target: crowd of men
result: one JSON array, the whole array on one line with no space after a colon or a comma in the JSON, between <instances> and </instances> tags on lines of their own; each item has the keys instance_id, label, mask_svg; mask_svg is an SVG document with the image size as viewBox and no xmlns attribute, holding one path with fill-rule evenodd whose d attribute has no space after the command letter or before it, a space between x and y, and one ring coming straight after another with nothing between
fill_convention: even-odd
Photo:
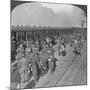
<instances>
[{"instance_id":1,"label":"crowd of men","mask_svg":"<svg viewBox=\"0 0 90 90\"><path fill-rule=\"evenodd\" d=\"M17 69L20 75L21 80L20 81L19 83L22 83L30 81L30 80L32 77L36 85L38 81L41 76L45 75L48 71L52 74L55 71L57 58L55 58L54 53L54 52L58 50L59 51L58 55L66 56L66 44L62 38L63 37L57 37L59 38L52 39L48 37L46 37L43 41L37 40L25 40L27 41L23 40L22 42L18 47L16 51L15 61L12 65L11 69L12 69L12 72ZM78 54L80 54L80 51L76 49L78 48L76 47L78 46L76 46L74 52ZM12 68L13 66L16 62L17 63L17 67L16 68ZM77 41L75 41L75 46L76 44L77 45ZM71 45L72 47L72 44Z\"/></svg>"}]
</instances>

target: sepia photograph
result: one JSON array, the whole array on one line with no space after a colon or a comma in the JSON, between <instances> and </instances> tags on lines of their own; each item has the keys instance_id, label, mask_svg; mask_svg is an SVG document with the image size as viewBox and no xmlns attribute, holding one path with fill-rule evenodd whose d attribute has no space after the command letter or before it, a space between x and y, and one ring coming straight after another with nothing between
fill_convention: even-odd
<instances>
[{"instance_id":1,"label":"sepia photograph","mask_svg":"<svg viewBox=\"0 0 90 90\"><path fill-rule=\"evenodd\" d=\"M57 87L76 86L87 85L87 5L72 4L62 3L56 3L52 2L52 3L47 2L27 1L23 1L11 0L10 15L10 29L11 27L10 34L11 34L10 38L10 42L11 46L10 45L11 50L10 67L10 86L11 90L26 89L42 88Z\"/></svg>"}]
</instances>

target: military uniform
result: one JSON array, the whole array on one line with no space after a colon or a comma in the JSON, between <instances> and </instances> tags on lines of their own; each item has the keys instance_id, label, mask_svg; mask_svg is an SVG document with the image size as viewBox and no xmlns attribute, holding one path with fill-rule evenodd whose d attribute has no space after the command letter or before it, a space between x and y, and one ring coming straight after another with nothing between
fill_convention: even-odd
<instances>
[{"instance_id":1,"label":"military uniform","mask_svg":"<svg viewBox=\"0 0 90 90\"><path fill-rule=\"evenodd\" d=\"M21 78L21 82L27 81L28 79L28 66L27 68L28 64L26 58L22 58L18 63L18 65L20 68L19 73L20 71Z\"/></svg>"},{"instance_id":2,"label":"military uniform","mask_svg":"<svg viewBox=\"0 0 90 90\"><path fill-rule=\"evenodd\" d=\"M26 58L29 62L31 57L30 56L32 49L31 47L27 47L25 52L26 56Z\"/></svg>"},{"instance_id":3,"label":"military uniform","mask_svg":"<svg viewBox=\"0 0 90 90\"><path fill-rule=\"evenodd\" d=\"M45 45L42 51L42 55L45 59L46 60L46 64L50 72L52 72L54 67L54 63L55 65L54 60L54 51L53 46L50 45L50 48L46 46L45 48ZM48 63L47 64L47 62L48 62Z\"/></svg>"},{"instance_id":4,"label":"military uniform","mask_svg":"<svg viewBox=\"0 0 90 90\"><path fill-rule=\"evenodd\" d=\"M54 57L54 52L53 47L50 47L48 51L49 58L48 59L49 65L49 69L50 73L53 73L54 69L55 71L55 66L56 62L55 61L56 59Z\"/></svg>"},{"instance_id":5,"label":"military uniform","mask_svg":"<svg viewBox=\"0 0 90 90\"><path fill-rule=\"evenodd\" d=\"M41 50L40 55L40 68L42 72L42 74L46 73L48 70L48 55L46 51L47 50Z\"/></svg>"},{"instance_id":6,"label":"military uniform","mask_svg":"<svg viewBox=\"0 0 90 90\"><path fill-rule=\"evenodd\" d=\"M81 56L81 46L82 48L81 42L76 40L78 42L75 42L74 54L75 52L76 56L77 54Z\"/></svg>"},{"instance_id":7,"label":"military uniform","mask_svg":"<svg viewBox=\"0 0 90 90\"><path fill-rule=\"evenodd\" d=\"M38 67L37 62L39 59L38 55L36 53L32 53L31 56L31 62L30 60L32 67L32 74L34 78L35 83L37 83L37 80L38 76L37 78L38 72Z\"/></svg>"},{"instance_id":8,"label":"military uniform","mask_svg":"<svg viewBox=\"0 0 90 90\"><path fill-rule=\"evenodd\" d=\"M25 58L24 51L23 47L21 45L17 50L17 54L16 58L17 62L17 68L19 71L21 78L21 82L23 82L27 80L27 62Z\"/></svg>"},{"instance_id":9,"label":"military uniform","mask_svg":"<svg viewBox=\"0 0 90 90\"><path fill-rule=\"evenodd\" d=\"M17 54L15 58L17 59L15 60L20 60L23 56L24 58L24 48L22 46L22 45L16 50Z\"/></svg>"}]
</instances>

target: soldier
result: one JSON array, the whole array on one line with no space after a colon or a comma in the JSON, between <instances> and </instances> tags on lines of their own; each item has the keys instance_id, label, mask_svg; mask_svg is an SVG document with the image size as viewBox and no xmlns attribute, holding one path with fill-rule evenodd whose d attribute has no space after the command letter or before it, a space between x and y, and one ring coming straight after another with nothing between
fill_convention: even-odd
<instances>
[{"instance_id":1,"label":"soldier","mask_svg":"<svg viewBox=\"0 0 90 90\"><path fill-rule=\"evenodd\" d=\"M76 55L80 55L81 57L81 42L76 40L75 45L74 52Z\"/></svg>"},{"instance_id":2,"label":"soldier","mask_svg":"<svg viewBox=\"0 0 90 90\"><path fill-rule=\"evenodd\" d=\"M44 50L46 49L42 49L40 52L40 56L39 54L40 58L40 68L43 76L48 70L48 59L46 50L48 49Z\"/></svg>"},{"instance_id":3,"label":"soldier","mask_svg":"<svg viewBox=\"0 0 90 90\"><path fill-rule=\"evenodd\" d=\"M21 82L23 82L27 81L27 64L24 53L24 49L23 49L22 45L19 46L21 47L17 49L17 54L16 58L17 62L17 69L18 69L21 76Z\"/></svg>"},{"instance_id":4,"label":"soldier","mask_svg":"<svg viewBox=\"0 0 90 90\"><path fill-rule=\"evenodd\" d=\"M28 66L26 58L22 58L19 62L18 64L20 65L18 65L20 68L21 82L23 83L27 81L28 79L28 67L26 66Z\"/></svg>"},{"instance_id":5,"label":"soldier","mask_svg":"<svg viewBox=\"0 0 90 90\"><path fill-rule=\"evenodd\" d=\"M46 41L49 48L50 46L50 38L48 37L47 36Z\"/></svg>"},{"instance_id":6,"label":"soldier","mask_svg":"<svg viewBox=\"0 0 90 90\"><path fill-rule=\"evenodd\" d=\"M61 47L62 49L62 56L66 56L66 47L65 43L62 43Z\"/></svg>"},{"instance_id":7,"label":"soldier","mask_svg":"<svg viewBox=\"0 0 90 90\"><path fill-rule=\"evenodd\" d=\"M56 64L56 60L54 56L54 50L52 46L51 45L49 49L48 50L49 59L48 57L49 67L50 74L51 72L52 74L55 70Z\"/></svg>"},{"instance_id":8,"label":"soldier","mask_svg":"<svg viewBox=\"0 0 90 90\"><path fill-rule=\"evenodd\" d=\"M26 58L29 62L30 58L30 55L32 51L32 48L30 43L28 41L27 43L25 52L26 56Z\"/></svg>"},{"instance_id":9,"label":"soldier","mask_svg":"<svg viewBox=\"0 0 90 90\"><path fill-rule=\"evenodd\" d=\"M32 75L31 68L31 61L32 55L31 57L32 53L32 49L31 44L32 43L28 42L27 43L26 51L25 51L27 63L28 65L27 64L28 68L28 81L31 77L31 73Z\"/></svg>"},{"instance_id":10,"label":"soldier","mask_svg":"<svg viewBox=\"0 0 90 90\"><path fill-rule=\"evenodd\" d=\"M17 59L15 60L17 60L23 57L24 55L24 49L22 43L19 48L16 50L17 54L15 58Z\"/></svg>"},{"instance_id":11,"label":"soldier","mask_svg":"<svg viewBox=\"0 0 90 90\"><path fill-rule=\"evenodd\" d=\"M31 65L31 70L33 77L33 78L35 82L36 85L37 81L38 77L37 78L38 72L38 64L37 63L39 59L38 54L38 50L39 49L35 48L35 44L29 45L31 44L27 45L26 52L26 57L28 61Z\"/></svg>"},{"instance_id":12,"label":"soldier","mask_svg":"<svg viewBox=\"0 0 90 90\"><path fill-rule=\"evenodd\" d=\"M30 57L31 55L31 62L30 60L32 67L32 74L36 85L37 81L38 77L37 78L38 72L38 66L37 62L39 59L38 55L37 54L33 52L34 53L31 53Z\"/></svg>"}]
</instances>

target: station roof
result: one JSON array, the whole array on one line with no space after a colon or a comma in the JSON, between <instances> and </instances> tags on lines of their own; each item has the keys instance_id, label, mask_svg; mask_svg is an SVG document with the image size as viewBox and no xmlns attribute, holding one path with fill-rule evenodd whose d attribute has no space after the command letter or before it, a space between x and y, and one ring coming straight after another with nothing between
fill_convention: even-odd
<instances>
[{"instance_id":1,"label":"station roof","mask_svg":"<svg viewBox=\"0 0 90 90\"><path fill-rule=\"evenodd\" d=\"M28 26L11 26L11 31L47 31L58 30L62 30L60 31L65 30L65 31L68 30L66 31L71 30L81 30L83 28L77 27L47 27L43 26L45 27L37 26L39 27L35 26L32 27Z\"/></svg>"}]
</instances>

